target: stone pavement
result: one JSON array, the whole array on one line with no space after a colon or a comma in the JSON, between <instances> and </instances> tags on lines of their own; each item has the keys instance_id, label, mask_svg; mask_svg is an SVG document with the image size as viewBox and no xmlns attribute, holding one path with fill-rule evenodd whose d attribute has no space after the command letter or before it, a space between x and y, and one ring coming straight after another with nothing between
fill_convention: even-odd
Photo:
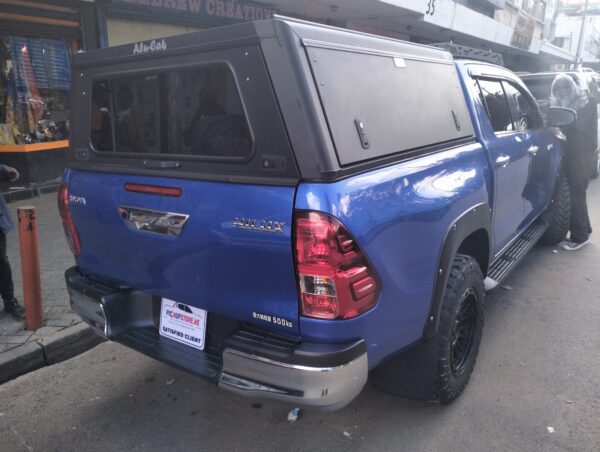
<instances>
[{"instance_id":1,"label":"stone pavement","mask_svg":"<svg viewBox=\"0 0 600 452\"><path fill-rule=\"evenodd\" d=\"M9 206L16 224L18 206L33 205L37 210L42 291L44 315L44 326L36 331L28 331L24 329L24 321L20 321L4 313L0 305L0 383L30 369L19 369L18 361L23 361L23 355L29 352L35 351L33 367L40 367L50 363L43 346L51 337L61 337L64 344L64 338L69 336L67 330L80 334L87 330L78 316L71 311L64 279L64 271L74 264L74 258L65 239L61 220L57 209L57 193L48 193L31 199L10 203ZM19 301L23 304L23 290L18 235L16 230L7 235L8 248L7 253L11 264L15 286L15 294ZM31 358L28 366L32 367Z\"/></svg>"}]
</instances>

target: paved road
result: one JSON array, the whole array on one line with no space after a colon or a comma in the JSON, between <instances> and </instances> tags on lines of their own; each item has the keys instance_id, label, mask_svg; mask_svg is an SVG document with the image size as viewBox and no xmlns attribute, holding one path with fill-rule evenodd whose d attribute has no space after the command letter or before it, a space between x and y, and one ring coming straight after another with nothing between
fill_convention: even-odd
<instances>
[{"instance_id":1,"label":"paved road","mask_svg":"<svg viewBox=\"0 0 600 452\"><path fill-rule=\"evenodd\" d=\"M510 288L499 289L488 297L484 337L474 377L464 395L449 408L399 399L375 391L369 386L348 408L336 413L305 412L295 424L287 424L286 417L289 407L272 403L259 403L223 392L205 382L112 343L104 343L77 358L38 371L0 386L0 450L244 450L442 450L591 451L600 449L600 180L590 187L590 203L597 234L590 245L576 253L552 252L552 248L537 248L506 283Z\"/></svg>"}]
</instances>

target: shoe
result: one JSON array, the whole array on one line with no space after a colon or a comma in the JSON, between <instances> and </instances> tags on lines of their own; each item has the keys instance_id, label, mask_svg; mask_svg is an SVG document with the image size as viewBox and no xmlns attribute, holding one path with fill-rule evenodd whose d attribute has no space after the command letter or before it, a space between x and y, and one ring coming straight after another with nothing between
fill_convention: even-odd
<instances>
[{"instance_id":1,"label":"shoe","mask_svg":"<svg viewBox=\"0 0 600 452\"><path fill-rule=\"evenodd\" d=\"M580 242L574 242L570 240L566 240L561 243L562 250L563 249L569 251L574 251L579 249L589 242L589 238L584 241Z\"/></svg>"},{"instance_id":2,"label":"shoe","mask_svg":"<svg viewBox=\"0 0 600 452\"><path fill-rule=\"evenodd\" d=\"M12 300L14 301L9 302L5 302L5 312L12 315L14 317L18 319L24 319L25 317L25 308L18 303L16 299Z\"/></svg>"}]
</instances>

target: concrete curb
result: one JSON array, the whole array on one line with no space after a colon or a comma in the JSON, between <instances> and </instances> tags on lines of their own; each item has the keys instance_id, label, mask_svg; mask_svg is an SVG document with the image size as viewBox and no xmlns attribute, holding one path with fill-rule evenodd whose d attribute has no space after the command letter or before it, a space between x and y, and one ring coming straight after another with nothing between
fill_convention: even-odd
<instances>
[{"instance_id":1,"label":"concrete curb","mask_svg":"<svg viewBox=\"0 0 600 452\"><path fill-rule=\"evenodd\" d=\"M41 338L0 354L0 384L45 366L51 365L68 359L87 351L103 341L86 323L80 322L48 336Z\"/></svg>"},{"instance_id":2,"label":"concrete curb","mask_svg":"<svg viewBox=\"0 0 600 452\"><path fill-rule=\"evenodd\" d=\"M43 353L42 348L37 342L29 342L25 344L0 354L0 384L24 374L40 368L46 365Z\"/></svg>"},{"instance_id":3,"label":"concrete curb","mask_svg":"<svg viewBox=\"0 0 600 452\"><path fill-rule=\"evenodd\" d=\"M47 365L55 364L73 357L86 351L103 341L103 339L99 336L83 321L77 324L69 327L43 338L37 340L38 344L42 347Z\"/></svg>"}]
</instances>

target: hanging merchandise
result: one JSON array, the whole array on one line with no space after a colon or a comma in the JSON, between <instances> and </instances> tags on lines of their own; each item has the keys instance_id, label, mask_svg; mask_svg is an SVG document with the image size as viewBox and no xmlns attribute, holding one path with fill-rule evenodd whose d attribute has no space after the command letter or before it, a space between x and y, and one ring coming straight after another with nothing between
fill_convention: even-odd
<instances>
[{"instance_id":1,"label":"hanging merchandise","mask_svg":"<svg viewBox=\"0 0 600 452\"><path fill-rule=\"evenodd\" d=\"M12 134L12 130L9 124L0 124L0 145L10 145L14 144L14 139Z\"/></svg>"},{"instance_id":2,"label":"hanging merchandise","mask_svg":"<svg viewBox=\"0 0 600 452\"><path fill-rule=\"evenodd\" d=\"M27 41L32 65L39 88L44 88L67 91L70 85L70 68L68 51L64 41L47 39L33 39L29 38Z\"/></svg>"},{"instance_id":3,"label":"hanging merchandise","mask_svg":"<svg viewBox=\"0 0 600 452\"><path fill-rule=\"evenodd\" d=\"M4 133L12 135L10 141L19 144L24 144L66 139L68 127L63 112L68 111L68 92L70 84L70 63L69 52L66 42L62 40L17 36L8 36L1 40L5 46L4 87L6 98L4 112L0 112L0 123L5 123ZM56 119L58 115L63 119Z\"/></svg>"},{"instance_id":4,"label":"hanging merchandise","mask_svg":"<svg viewBox=\"0 0 600 452\"><path fill-rule=\"evenodd\" d=\"M43 103L38 90L36 78L32 67L28 43L26 38L11 37L11 53L16 69L16 77L19 103L26 104L27 124L27 131L32 134L35 130L37 122L41 117L43 113Z\"/></svg>"}]
</instances>

